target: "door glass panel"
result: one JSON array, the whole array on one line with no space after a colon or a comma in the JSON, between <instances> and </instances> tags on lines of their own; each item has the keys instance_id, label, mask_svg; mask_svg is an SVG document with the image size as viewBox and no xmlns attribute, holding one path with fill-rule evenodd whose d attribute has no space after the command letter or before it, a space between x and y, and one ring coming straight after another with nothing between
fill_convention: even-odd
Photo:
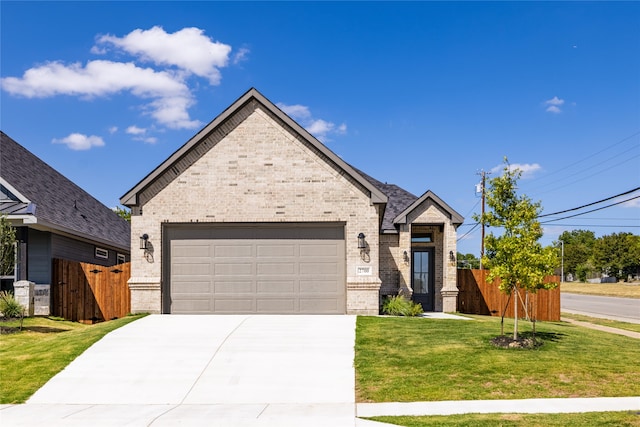
<instances>
[{"instance_id":1,"label":"door glass panel","mask_svg":"<svg viewBox=\"0 0 640 427\"><path fill-rule=\"evenodd\" d=\"M413 292L417 294L429 294L429 255L431 253L424 251L415 251L413 254Z\"/></svg>"}]
</instances>

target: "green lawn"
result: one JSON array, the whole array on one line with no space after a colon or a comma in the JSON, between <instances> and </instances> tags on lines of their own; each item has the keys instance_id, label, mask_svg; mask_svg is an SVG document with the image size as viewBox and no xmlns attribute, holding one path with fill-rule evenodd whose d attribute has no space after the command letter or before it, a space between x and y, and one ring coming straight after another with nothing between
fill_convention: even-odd
<instances>
[{"instance_id":1,"label":"green lawn","mask_svg":"<svg viewBox=\"0 0 640 427\"><path fill-rule=\"evenodd\" d=\"M359 317L357 323L356 356L355 360L357 400L361 402L461 400L563 397L629 396L640 395L640 370L637 363L640 358L640 340L584 328L565 323L537 322L538 336L544 340L544 345L535 350L498 349L488 342L500 332L499 318L472 316L475 321L445 320L434 320L419 318ZM530 331L530 323L522 321L521 331ZM511 320L506 319L505 331L513 330Z\"/></svg>"},{"instance_id":2,"label":"green lawn","mask_svg":"<svg viewBox=\"0 0 640 427\"><path fill-rule=\"evenodd\" d=\"M505 427L513 426L522 427L580 427L587 426L636 427L640 426L640 413L634 412L597 412L593 413L551 414L477 414L442 416L402 417L375 417L370 419L382 422L408 427L494 427L498 426Z\"/></svg>"},{"instance_id":3,"label":"green lawn","mask_svg":"<svg viewBox=\"0 0 640 427\"><path fill-rule=\"evenodd\" d=\"M19 322L0 322L3 332L0 336L0 403L23 403L37 390L85 350L109 332L137 319L143 316L132 316L93 325L85 325L53 318L25 318L23 331L7 333L7 328L19 326Z\"/></svg>"}]
</instances>

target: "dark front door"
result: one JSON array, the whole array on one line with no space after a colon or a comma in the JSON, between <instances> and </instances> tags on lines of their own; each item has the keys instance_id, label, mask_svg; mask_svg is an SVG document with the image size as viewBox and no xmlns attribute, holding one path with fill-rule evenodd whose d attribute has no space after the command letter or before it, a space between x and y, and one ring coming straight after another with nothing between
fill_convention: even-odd
<instances>
[{"instance_id":1,"label":"dark front door","mask_svg":"<svg viewBox=\"0 0 640 427\"><path fill-rule=\"evenodd\" d=\"M412 299L416 302L421 304L424 311L433 311L435 299L434 296L435 291L434 280L434 248L414 248L412 251L412 286L413 294Z\"/></svg>"}]
</instances>

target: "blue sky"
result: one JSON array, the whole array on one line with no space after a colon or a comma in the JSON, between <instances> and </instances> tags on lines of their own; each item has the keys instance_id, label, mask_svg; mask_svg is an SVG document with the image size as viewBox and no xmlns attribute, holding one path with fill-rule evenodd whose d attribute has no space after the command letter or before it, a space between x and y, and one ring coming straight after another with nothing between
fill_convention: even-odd
<instances>
[{"instance_id":1,"label":"blue sky","mask_svg":"<svg viewBox=\"0 0 640 427\"><path fill-rule=\"evenodd\" d=\"M459 231L459 251L479 254L480 233L471 216L481 208L475 189L481 169L498 175L504 156L524 171L518 189L544 206L544 213L553 213L597 201L640 187L640 2L256 2L1 2L1 57L0 126L3 131L111 208L129 189L252 86L256 88L348 162L380 180L399 185L418 196L430 189L467 219ZM590 229L598 235L640 231L640 198L596 212L546 224L543 243L550 244L563 230ZM638 196L637 192L591 207L596 208Z\"/></svg>"}]
</instances>

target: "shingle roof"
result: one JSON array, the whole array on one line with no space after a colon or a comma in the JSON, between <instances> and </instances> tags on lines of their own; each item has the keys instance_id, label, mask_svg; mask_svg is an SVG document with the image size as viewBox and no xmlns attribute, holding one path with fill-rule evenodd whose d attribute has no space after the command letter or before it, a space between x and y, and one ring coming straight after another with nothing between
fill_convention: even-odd
<instances>
[{"instance_id":1,"label":"shingle roof","mask_svg":"<svg viewBox=\"0 0 640 427\"><path fill-rule=\"evenodd\" d=\"M381 227L381 231L390 230L396 230L396 228L393 221L396 216L418 199L418 197L396 185L392 184L383 183L363 172L357 169L356 169L362 176L386 195L388 199Z\"/></svg>"},{"instance_id":2,"label":"shingle roof","mask_svg":"<svg viewBox=\"0 0 640 427\"><path fill-rule=\"evenodd\" d=\"M31 203L30 210L13 211L17 206L6 201L0 207L0 212L18 214L35 214L38 223L57 230L129 251L130 247L130 224L111 210L30 152L0 130L0 176ZM25 210L28 206L22 206Z\"/></svg>"}]
</instances>

